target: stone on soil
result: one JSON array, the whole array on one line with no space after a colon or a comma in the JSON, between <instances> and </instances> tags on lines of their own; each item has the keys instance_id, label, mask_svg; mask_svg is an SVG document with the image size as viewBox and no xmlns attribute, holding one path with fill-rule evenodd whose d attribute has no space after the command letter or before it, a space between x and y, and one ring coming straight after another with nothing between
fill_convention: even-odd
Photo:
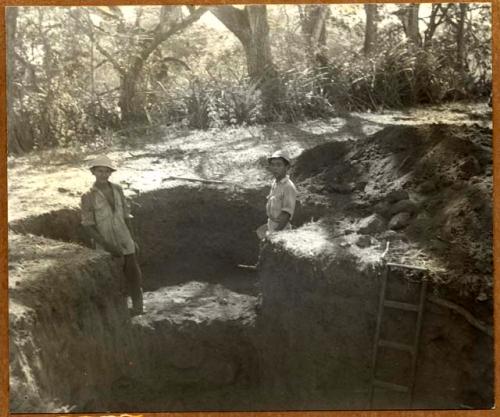
<instances>
[{"instance_id":1,"label":"stone on soil","mask_svg":"<svg viewBox=\"0 0 500 417\"><path fill-rule=\"evenodd\" d=\"M372 214L372 215L365 218L360 221L360 226L358 232L362 234L370 234L382 232L385 228L385 221L380 215L376 214Z\"/></svg>"},{"instance_id":2,"label":"stone on soil","mask_svg":"<svg viewBox=\"0 0 500 417\"><path fill-rule=\"evenodd\" d=\"M389 223L389 228L393 230L398 230L408 226L411 216L411 214L407 212L402 212L397 214L392 217Z\"/></svg>"},{"instance_id":3,"label":"stone on soil","mask_svg":"<svg viewBox=\"0 0 500 417\"><path fill-rule=\"evenodd\" d=\"M413 201L409 200L401 200L390 207L389 213L392 215L404 212L409 213L413 213L417 211L417 206Z\"/></svg>"},{"instance_id":4,"label":"stone on soil","mask_svg":"<svg viewBox=\"0 0 500 417\"><path fill-rule=\"evenodd\" d=\"M367 247L371 245L371 237L367 235L362 235L357 239L356 244L359 247L363 248Z\"/></svg>"},{"instance_id":5,"label":"stone on soil","mask_svg":"<svg viewBox=\"0 0 500 417\"><path fill-rule=\"evenodd\" d=\"M391 203L395 203L401 200L405 200L409 199L409 195L407 191L403 190L397 190L390 192L387 196L387 200Z\"/></svg>"}]
</instances>

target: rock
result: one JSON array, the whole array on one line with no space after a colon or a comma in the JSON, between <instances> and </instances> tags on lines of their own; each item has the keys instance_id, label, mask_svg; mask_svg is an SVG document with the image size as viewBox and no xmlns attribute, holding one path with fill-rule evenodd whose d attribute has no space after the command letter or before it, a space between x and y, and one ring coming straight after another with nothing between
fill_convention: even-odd
<instances>
[{"instance_id":1,"label":"rock","mask_svg":"<svg viewBox=\"0 0 500 417\"><path fill-rule=\"evenodd\" d=\"M387 230L380 236L381 238L391 242L396 240L400 239L400 234L397 232L393 230Z\"/></svg>"},{"instance_id":2,"label":"rock","mask_svg":"<svg viewBox=\"0 0 500 417\"><path fill-rule=\"evenodd\" d=\"M481 170L480 164L476 158L472 156L469 156L460 166L460 170L462 171L463 175L463 177L468 178L480 174Z\"/></svg>"},{"instance_id":3,"label":"rock","mask_svg":"<svg viewBox=\"0 0 500 417\"><path fill-rule=\"evenodd\" d=\"M392 217L389 223L389 228L393 230L398 230L408 226L411 216L411 214L407 212L401 212L399 213L398 213Z\"/></svg>"},{"instance_id":4,"label":"rock","mask_svg":"<svg viewBox=\"0 0 500 417\"><path fill-rule=\"evenodd\" d=\"M413 230L419 233L426 233L431 229L433 224L432 221L432 217L428 214L424 212L420 212L422 213L418 213L412 223L412 230Z\"/></svg>"},{"instance_id":5,"label":"rock","mask_svg":"<svg viewBox=\"0 0 500 417\"><path fill-rule=\"evenodd\" d=\"M409 199L409 195L407 191L403 190L396 190L389 193L386 198L391 203L395 203L402 200L407 200Z\"/></svg>"},{"instance_id":6,"label":"rock","mask_svg":"<svg viewBox=\"0 0 500 417\"><path fill-rule=\"evenodd\" d=\"M417 206L413 201L409 200L401 200L396 203L390 207L389 213L392 215L403 212L411 213L415 213L417 210Z\"/></svg>"},{"instance_id":7,"label":"rock","mask_svg":"<svg viewBox=\"0 0 500 417\"><path fill-rule=\"evenodd\" d=\"M309 187L309 190L310 192L318 194L323 192L325 189L325 187L324 186L320 186L315 184L311 184Z\"/></svg>"},{"instance_id":8,"label":"rock","mask_svg":"<svg viewBox=\"0 0 500 417\"><path fill-rule=\"evenodd\" d=\"M359 181L361 182L357 182L355 186L355 189L360 191L364 191L368 183L367 181Z\"/></svg>"},{"instance_id":9,"label":"rock","mask_svg":"<svg viewBox=\"0 0 500 417\"><path fill-rule=\"evenodd\" d=\"M431 181L429 180L422 183L419 188L419 192L424 193L429 193L436 190L437 187L434 181Z\"/></svg>"},{"instance_id":10,"label":"rock","mask_svg":"<svg viewBox=\"0 0 500 417\"><path fill-rule=\"evenodd\" d=\"M451 186L452 189L457 191L457 190L463 189L466 183L465 182L465 181L460 180L456 180Z\"/></svg>"},{"instance_id":11,"label":"rock","mask_svg":"<svg viewBox=\"0 0 500 417\"><path fill-rule=\"evenodd\" d=\"M354 189L355 188L353 184L332 183L327 186L328 191L334 192L342 194L347 194L351 193Z\"/></svg>"},{"instance_id":12,"label":"rock","mask_svg":"<svg viewBox=\"0 0 500 417\"><path fill-rule=\"evenodd\" d=\"M70 190L62 187L60 187L56 190L61 193L66 193L70 192Z\"/></svg>"},{"instance_id":13,"label":"rock","mask_svg":"<svg viewBox=\"0 0 500 417\"><path fill-rule=\"evenodd\" d=\"M374 212L379 214L383 217L387 219L391 218L389 211L390 207L388 203L385 201L379 201L373 208Z\"/></svg>"},{"instance_id":14,"label":"rock","mask_svg":"<svg viewBox=\"0 0 500 417\"><path fill-rule=\"evenodd\" d=\"M378 214L372 214L372 215L362 219L360 222L360 226L358 230L359 234L370 234L382 232L385 228L385 220Z\"/></svg>"},{"instance_id":15,"label":"rock","mask_svg":"<svg viewBox=\"0 0 500 417\"><path fill-rule=\"evenodd\" d=\"M371 240L370 236L364 235L362 235L357 239L356 244L359 247L363 248L367 247L371 245Z\"/></svg>"}]
</instances>

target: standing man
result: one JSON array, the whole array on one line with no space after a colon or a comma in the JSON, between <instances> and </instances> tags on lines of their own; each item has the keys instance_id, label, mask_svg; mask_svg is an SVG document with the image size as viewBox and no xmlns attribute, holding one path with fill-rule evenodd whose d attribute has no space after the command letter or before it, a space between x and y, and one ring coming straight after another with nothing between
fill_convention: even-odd
<instances>
[{"instance_id":1,"label":"standing man","mask_svg":"<svg viewBox=\"0 0 500 417\"><path fill-rule=\"evenodd\" d=\"M142 275L137 259L136 254L138 247L132 236L131 217L129 205L120 186L108 181L111 174L116 170L108 157L103 155L94 159L90 165L90 171L95 177L95 182L89 191L82 195L81 202L81 223L97 248L108 252L114 257L123 259L123 267L128 295L132 298L133 307L132 314L136 315L143 314Z\"/></svg>"},{"instance_id":2,"label":"standing man","mask_svg":"<svg viewBox=\"0 0 500 417\"><path fill-rule=\"evenodd\" d=\"M282 151L276 151L268 159L270 170L275 177L272 183L270 192L267 198L266 210L268 218L266 236L273 232L283 230L291 229L290 222L294 213L296 201L297 191L295 186L287 174L291 164L290 158L286 152Z\"/></svg>"}]
</instances>

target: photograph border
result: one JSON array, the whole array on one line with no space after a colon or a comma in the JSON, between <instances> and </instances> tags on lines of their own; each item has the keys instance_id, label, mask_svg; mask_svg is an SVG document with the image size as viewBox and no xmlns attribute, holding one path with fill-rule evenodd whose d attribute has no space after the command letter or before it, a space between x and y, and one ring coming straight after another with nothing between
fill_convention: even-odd
<instances>
[{"instance_id":1,"label":"photograph border","mask_svg":"<svg viewBox=\"0 0 500 417\"><path fill-rule=\"evenodd\" d=\"M2 0L2 11L0 27L0 43L3 55L0 66L0 98L2 105L0 109L1 138L0 157L0 331L0 417L13 415L21 417L36 416L61 416L66 415L89 416L118 416L129 417L136 416L151 417L155 416L202 417L246 416L271 417L299 416L310 417L340 416L347 417L378 417L387 416L424 417L480 416L485 417L500 416L500 338L495 336L495 397L496 409L488 410L444 410L338 411L281 411L251 412L172 412L152 413L148 412L120 413L85 413L26 414L10 413L9 404L8 300L8 221L7 217L8 199L7 176L7 128L6 95L6 52L5 11L7 6L84 6L107 5L134 5L138 6L176 4L186 4L186 1L176 0L161 1L127 0L95 0L87 1L49 0L33 1L19 0L15 1ZM499 286L496 282L500 272L500 200L497 195L500 184L500 147L498 143L500 130L500 0L490 1L467 1L467 3L490 3L492 7L493 115L493 252L494 278L494 324L495 334L499 335L500 323L498 319L500 304ZM322 4L409 3L404 1L361 1L357 0L345 1L334 0L330 1L275 1L211 1L195 0L187 3L196 5L251 4ZM443 3L443 1L417 1L411 3Z\"/></svg>"}]
</instances>

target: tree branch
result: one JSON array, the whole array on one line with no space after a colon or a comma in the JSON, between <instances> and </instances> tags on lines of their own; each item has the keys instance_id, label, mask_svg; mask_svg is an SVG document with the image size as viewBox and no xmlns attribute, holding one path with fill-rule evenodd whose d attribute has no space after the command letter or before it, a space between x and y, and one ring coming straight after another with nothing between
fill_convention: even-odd
<instances>
[{"instance_id":1,"label":"tree branch","mask_svg":"<svg viewBox=\"0 0 500 417\"><path fill-rule=\"evenodd\" d=\"M125 71L119 64L112 56L109 52L104 49L98 42L99 41L95 41L95 46L98 51L104 56L121 75L125 75Z\"/></svg>"},{"instance_id":2,"label":"tree branch","mask_svg":"<svg viewBox=\"0 0 500 417\"><path fill-rule=\"evenodd\" d=\"M122 76L125 75L125 71L119 64L112 56L112 55L108 52L99 44L97 40L94 40L96 49L105 57ZM69 13L69 16L75 20L82 28L86 35L92 40L94 35L90 29L86 25L81 22L79 18L72 13Z\"/></svg>"},{"instance_id":3,"label":"tree branch","mask_svg":"<svg viewBox=\"0 0 500 417\"><path fill-rule=\"evenodd\" d=\"M172 27L165 31L160 28L155 34L153 39L149 45L143 45L143 49L141 52L140 56L142 60L145 60L160 44L173 35L181 31L196 21L200 19L203 14L209 10L209 8L204 6L200 7L194 12L185 19L173 25Z\"/></svg>"},{"instance_id":4,"label":"tree branch","mask_svg":"<svg viewBox=\"0 0 500 417\"><path fill-rule=\"evenodd\" d=\"M107 11L105 6L94 6L96 7L92 7L89 9L96 12L99 14L104 17L119 21L121 22L123 20L123 16L120 9L116 7L107 7L113 11L113 13ZM115 12L117 8L118 10L119 14L118 16Z\"/></svg>"},{"instance_id":5,"label":"tree branch","mask_svg":"<svg viewBox=\"0 0 500 417\"><path fill-rule=\"evenodd\" d=\"M234 33L243 44L250 42L250 24L246 12L233 6L214 6L210 8L210 12L216 16L230 31Z\"/></svg>"}]
</instances>

